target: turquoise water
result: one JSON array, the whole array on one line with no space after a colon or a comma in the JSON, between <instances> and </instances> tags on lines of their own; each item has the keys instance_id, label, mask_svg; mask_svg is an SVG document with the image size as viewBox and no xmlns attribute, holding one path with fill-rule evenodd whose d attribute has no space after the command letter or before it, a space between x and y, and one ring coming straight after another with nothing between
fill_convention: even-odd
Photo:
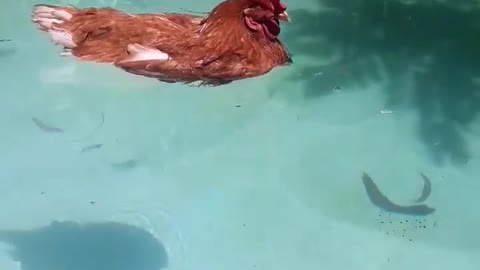
<instances>
[{"instance_id":1,"label":"turquoise water","mask_svg":"<svg viewBox=\"0 0 480 270\"><path fill-rule=\"evenodd\" d=\"M472 1L424 1L425 3L371 0L346 1L322 0L286 1L292 23L283 27L281 37L293 55L294 65L276 70L262 77L215 88L198 88L164 83L124 73L109 66L78 62L58 55L59 50L30 23L31 6L36 3L73 4L84 7L108 5L133 12L194 10L206 11L218 2L212 0L195 3L186 0L24 1L6 0L0 11L0 37L13 41L0 43L1 108L0 199L0 269L33 270L276 269L355 269L359 270L392 269L480 269L480 196L480 124L478 120L480 63L478 11ZM421 171L432 181L432 193L425 203L436 210L433 214L420 217L389 214L377 209L368 199L360 176L366 171L391 201L410 206L422 191ZM32 116L65 131L61 133L44 132L33 124ZM103 146L87 150L83 149L96 144Z\"/></svg>"}]
</instances>

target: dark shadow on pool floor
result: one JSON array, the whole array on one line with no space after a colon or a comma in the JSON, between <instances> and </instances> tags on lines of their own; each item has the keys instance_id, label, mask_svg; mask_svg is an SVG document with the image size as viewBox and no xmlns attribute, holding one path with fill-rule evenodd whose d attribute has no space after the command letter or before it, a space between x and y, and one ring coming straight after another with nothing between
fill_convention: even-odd
<instances>
[{"instance_id":1,"label":"dark shadow on pool floor","mask_svg":"<svg viewBox=\"0 0 480 270\"><path fill-rule=\"evenodd\" d=\"M346 91L356 88L349 85L361 86L386 74L388 83L385 88L385 107L394 110L401 107L413 108L418 114L419 120L417 127L419 140L426 146L437 165L448 163L463 165L473 156L464 135L470 132L480 110L480 40L477 35L480 31L480 8L474 0L450 1L419 0L409 4L396 0L317 0L324 10L316 11L290 8L292 23L286 27L282 37L294 57L300 55L319 60L335 55L339 56L335 61L322 65L299 66L292 69L293 78L307 83L303 92L306 101L330 94L333 85L345 86ZM410 78L412 83L407 86L405 78ZM322 76L313 76L319 72L324 72Z\"/></svg>"},{"instance_id":2,"label":"dark shadow on pool floor","mask_svg":"<svg viewBox=\"0 0 480 270\"><path fill-rule=\"evenodd\" d=\"M20 262L23 270L148 270L159 270L167 267L168 263L166 251L162 244L152 235L143 229L122 223L94 223L80 224L73 222L54 222L47 226L27 231L0 231L0 240L12 245L11 257L16 261Z\"/></svg>"}]
</instances>

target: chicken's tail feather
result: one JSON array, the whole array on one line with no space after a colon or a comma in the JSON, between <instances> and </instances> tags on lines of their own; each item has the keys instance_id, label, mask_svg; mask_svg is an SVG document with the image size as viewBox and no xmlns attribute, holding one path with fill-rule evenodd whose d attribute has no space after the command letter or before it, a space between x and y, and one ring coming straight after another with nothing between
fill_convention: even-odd
<instances>
[{"instance_id":1,"label":"chicken's tail feather","mask_svg":"<svg viewBox=\"0 0 480 270\"><path fill-rule=\"evenodd\" d=\"M71 33L62 27L62 23L70 21L72 17L75 9L71 7L62 7L50 5L39 4L34 6L32 14L32 20L36 25L39 30L44 31L48 33L51 39L55 44L63 46L65 48L72 48L77 45L73 42L73 37Z\"/></svg>"}]
</instances>

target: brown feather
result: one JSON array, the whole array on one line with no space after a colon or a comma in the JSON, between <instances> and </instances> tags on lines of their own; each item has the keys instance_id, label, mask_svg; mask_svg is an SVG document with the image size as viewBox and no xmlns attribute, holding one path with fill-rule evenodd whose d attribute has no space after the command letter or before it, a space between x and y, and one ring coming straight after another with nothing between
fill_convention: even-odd
<instances>
[{"instance_id":1,"label":"brown feather","mask_svg":"<svg viewBox=\"0 0 480 270\"><path fill-rule=\"evenodd\" d=\"M71 34L74 46L61 44L67 50L71 50L72 55L82 60L110 63L128 72L154 78L167 82L183 82L188 83L199 81L203 84L218 85L241 79L263 75L277 66L288 64L289 58L287 51L278 39L269 40L261 32L253 32L246 27L242 12L251 5L252 0L228 0L219 4L205 17L171 13L143 14L132 15L110 8L96 8L78 9L71 7L62 7L42 5L36 6L51 8L56 11L52 14L70 14L71 18L63 20L59 23L54 22L50 25L41 22L42 16L38 8L34 8L34 20L40 29L49 32L59 30ZM135 60L133 50L159 50L168 55L168 60L160 59Z\"/></svg>"}]
</instances>

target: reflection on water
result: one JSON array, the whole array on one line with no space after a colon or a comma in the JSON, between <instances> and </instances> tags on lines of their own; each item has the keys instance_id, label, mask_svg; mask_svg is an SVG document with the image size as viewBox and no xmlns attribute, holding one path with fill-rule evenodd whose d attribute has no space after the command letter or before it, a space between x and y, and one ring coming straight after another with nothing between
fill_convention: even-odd
<instances>
[{"instance_id":1,"label":"reflection on water","mask_svg":"<svg viewBox=\"0 0 480 270\"><path fill-rule=\"evenodd\" d=\"M425 145L438 165L453 163L461 167L472 158L471 148L466 138L471 131L472 125L478 125L477 116L480 106L479 84L475 83L480 73L480 53L478 49L479 41L474 34L480 30L476 19L480 11L476 1L385 1L368 0L347 1L316 0L322 8L320 11L298 10L292 11L292 16L296 18L296 23L287 29L287 42L293 53L314 58L333 58L329 63L304 66L298 68L298 79L308 81L304 90L306 98L310 99L321 96L331 88L332 80L338 85L368 85L372 79L384 80L385 105L392 108L409 106L414 109L421 118L415 123L419 140ZM314 72L324 72L321 78L313 77Z\"/></svg>"}]
</instances>

